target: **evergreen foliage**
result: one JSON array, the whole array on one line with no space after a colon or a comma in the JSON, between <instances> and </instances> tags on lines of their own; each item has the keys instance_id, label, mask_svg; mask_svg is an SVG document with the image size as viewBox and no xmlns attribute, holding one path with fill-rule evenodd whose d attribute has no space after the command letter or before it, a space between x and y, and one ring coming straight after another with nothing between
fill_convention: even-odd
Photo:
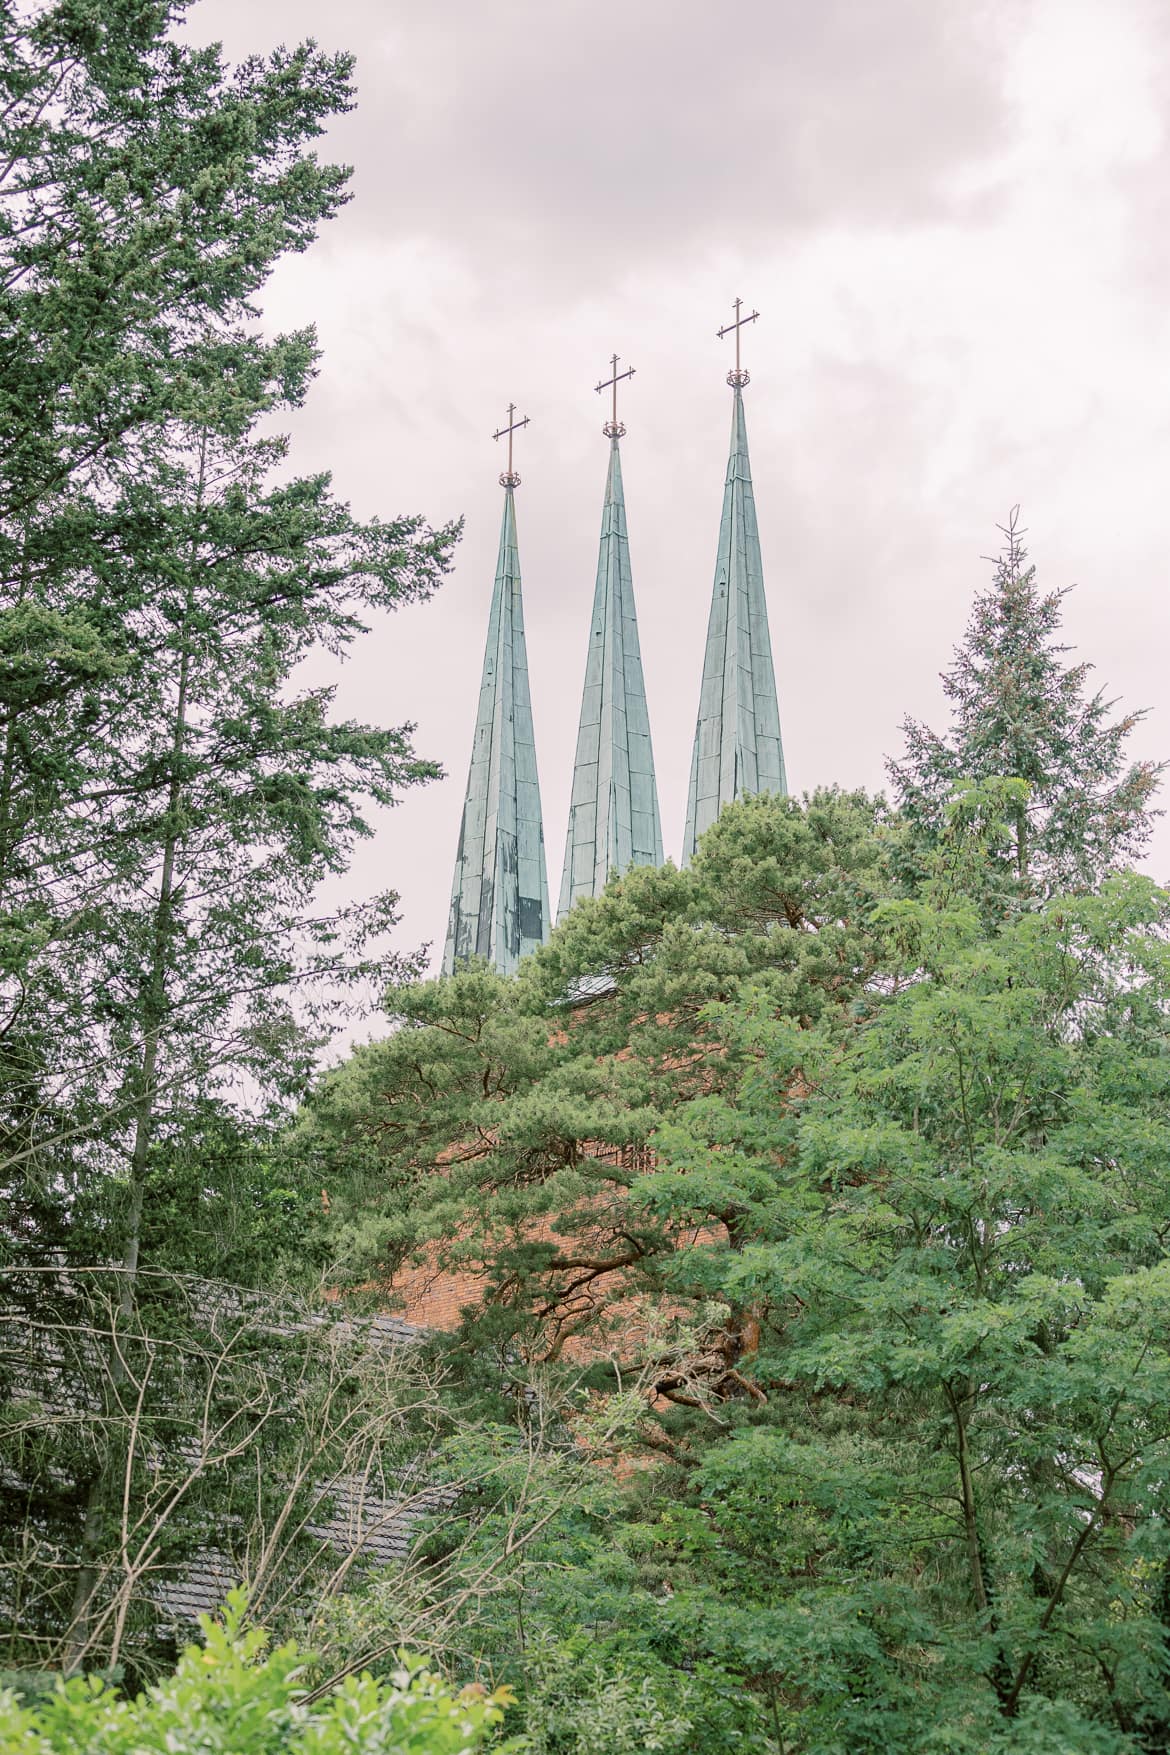
<instances>
[{"instance_id":1,"label":"evergreen foliage","mask_svg":"<svg viewBox=\"0 0 1170 1755\"><path fill-rule=\"evenodd\" d=\"M810 802L755 797L725 811L687 870L631 868L596 898L584 899L513 981L476 966L444 979L390 991L387 1003L401 1028L361 1049L319 1085L302 1127L302 1148L329 1194L353 1278L385 1275L425 1244L442 1264L482 1274L485 1298L475 1323L484 1340L523 1336L541 1356L557 1357L568 1342L621 1323L620 1298L634 1292L659 1295L681 1232L714 1224L739 1241L740 1196L731 1173L692 1182L690 1203L662 1216L629 1199L652 1137L681 1102L733 1086L744 1063L738 1044L713 1024L711 1007L748 991L807 1026L824 1015L843 1021L875 970L867 913L893 882L889 868L898 837L881 802L828 790ZM730 1369L742 1341L730 1333L719 1343Z\"/></svg>"},{"instance_id":2,"label":"evergreen foliage","mask_svg":"<svg viewBox=\"0 0 1170 1755\"><path fill-rule=\"evenodd\" d=\"M1026 782L1029 790L1012 808L1012 840L999 861L1019 889L1042 894L1089 886L1139 855L1149 839L1154 813L1150 802L1162 769L1149 761L1128 762L1125 742L1143 714L1133 711L1116 720L1102 692L1086 696L1089 663L1064 664L1068 648L1057 643L1066 589L1044 593L1028 560L1016 508L1011 515L990 588L977 595L966 635L942 681L953 715L948 731L941 734L910 718L903 722L906 755L887 766L903 810L928 845L937 845L950 801L961 784L1013 777Z\"/></svg>"},{"instance_id":3,"label":"evergreen foliage","mask_svg":"<svg viewBox=\"0 0 1170 1755\"><path fill-rule=\"evenodd\" d=\"M296 669L312 652L340 655L373 613L428 596L444 574L455 534L410 518L360 523L322 477L296 478L271 418L300 404L316 369L312 332L264 338L252 301L281 255L304 248L344 199L347 173L312 152L327 119L351 103L351 61L303 45L226 70L217 49L193 49L176 39L174 5L60 0L10 19L1 44L0 283L4 330L0 444L0 1260L4 1273L2 1389L24 1409L4 1435L0 1602L38 1660L97 1664L145 1632L172 1545L132 1562L165 1482L181 1494L187 1555L214 1539L227 1490L200 1450L189 1393L258 1439L274 1423L250 1419L258 1369L209 1332L198 1275L268 1285L313 1274L319 1193L298 1184L275 1150L280 1124L342 1012L339 993L411 968L384 951L394 895L330 916L314 906L321 879L344 869L368 804L383 805L438 771L413 753L409 731L337 722L329 689L296 690ZM30 1393L45 1431L31 1444ZM129 1540L126 1496L141 1494Z\"/></svg>"}]
</instances>

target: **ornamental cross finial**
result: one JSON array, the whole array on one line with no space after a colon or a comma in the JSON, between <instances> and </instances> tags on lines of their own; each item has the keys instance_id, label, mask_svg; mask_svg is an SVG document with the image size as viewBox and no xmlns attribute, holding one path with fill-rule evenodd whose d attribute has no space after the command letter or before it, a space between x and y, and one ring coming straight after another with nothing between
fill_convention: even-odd
<instances>
[{"instance_id":1,"label":"ornamental cross finial","mask_svg":"<svg viewBox=\"0 0 1170 1755\"><path fill-rule=\"evenodd\" d=\"M758 318L759 312L753 310L749 316L741 316L742 300L738 297L734 300L735 322L723 327L716 333L720 339L733 331L735 336L736 358L735 368L727 374L727 383L734 388L743 388L750 380L749 372L741 368L740 357L740 334L742 327Z\"/></svg>"},{"instance_id":2,"label":"ornamental cross finial","mask_svg":"<svg viewBox=\"0 0 1170 1755\"><path fill-rule=\"evenodd\" d=\"M635 368L628 368L625 372L618 374L617 367L619 357L615 353L611 358L612 377L595 385L595 392L600 393L604 390L612 387L612 418L603 425L603 434L612 439L617 439L624 435L626 429L624 423L619 422L617 416L617 387L618 383L635 375Z\"/></svg>"},{"instance_id":3,"label":"ornamental cross finial","mask_svg":"<svg viewBox=\"0 0 1170 1755\"><path fill-rule=\"evenodd\" d=\"M513 489L520 485L521 476L513 470L513 434L529 424L529 417L525 416L519 421L514 420L516 405L510 401L508 406L509 424L492 434L494 441L506 436L508 441L508 458L506 471L499 476L500 484L507 489Z\"/></svg>"}]
</instances>

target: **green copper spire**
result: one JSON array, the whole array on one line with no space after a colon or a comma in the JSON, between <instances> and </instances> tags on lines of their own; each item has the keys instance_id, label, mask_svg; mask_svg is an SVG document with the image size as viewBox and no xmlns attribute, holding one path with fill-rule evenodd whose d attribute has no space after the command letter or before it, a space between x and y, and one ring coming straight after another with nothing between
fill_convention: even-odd
<instances>
[{"instance_id":1,"label":"green copper spire","mask_svg":"<svg viewBox=\"0 0 1170 1755\"><path fill-rule=\"evenodd\" d=\"M742 392L749 375L738 364L739 326L754 318L740 319L738 302L735 327L738 365L728 376L734 395L732 430L688 796L683 864L693 857L698 840L728 802L746 794L766 792L784 794L787 789L759 539L749 460Z\"/></svg>"},{"instance_id":2,"label":"green copper spire","mask_svg":"<svg viewBox=\"0 0 1170 1755\"><path fill-rule=\"evenodd\" d=\"M550 916L540 799L527 664L513 490L520 483L510 464L513 426L502 430L509 438L509 467L501 479L506 491L474 740L453 882L449 924L442 967L445 975L470 958L485 958L503 973L511 973L523 956L543 943L548 935Z\"/></svg>"},{"instance_id":3,"label":"green copper spire","mask_svg":"<svg viewBox=\"0 0 1170 1755\"><path fill-rule=\"evenodd\" d=\"M621 426L615 419L604 428L611 442L602 518L599 555L579 727L558 919L563 918L581 897L600 894L610 873L638 864L661 865L663 856L658 800L631 574L619 445Z\"/></svg>"}]
</instances>

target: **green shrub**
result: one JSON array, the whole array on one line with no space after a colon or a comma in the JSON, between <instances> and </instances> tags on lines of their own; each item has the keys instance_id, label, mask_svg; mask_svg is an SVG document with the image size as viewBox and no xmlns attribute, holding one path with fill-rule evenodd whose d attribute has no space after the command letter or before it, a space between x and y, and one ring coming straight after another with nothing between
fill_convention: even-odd
<instances>
[{"instance_id":1,"label":"green shrub","mask_svg":"<svg viewBox=\"0 0 1170 1755\"><path fill-rule=\"evenodd\" d=\"M59 1683L51 1694L23 1707L11 1691L0 1692L0 1755L195 1755L475 1755L499 1724L510 1698L505 1688L491 1694L474 1686L457 1693L416 1659L400 1654L400 1669L385 1683L367 1674L346 1679L318 1703L310 1704L301 1681L305 1657L292 1642L266 1653L267 1637L261 1630L243 1630L244 1593L232 1592L221 1623L202 1615L203 1645L186 1648L173 1676L129 1701L101 1681L79 1677ZM496 1746L499 1752L517 1750L517 1739Z\"/></svg>"}]
</instances>

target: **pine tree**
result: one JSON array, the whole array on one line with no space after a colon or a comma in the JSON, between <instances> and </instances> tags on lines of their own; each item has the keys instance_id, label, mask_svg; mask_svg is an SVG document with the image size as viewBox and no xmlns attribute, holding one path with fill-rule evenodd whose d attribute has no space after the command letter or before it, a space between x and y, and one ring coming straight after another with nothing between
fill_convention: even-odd
<instances>
[{"instance_id":1,"label":"pine tree","mask_svg":"<svg viewBox=\"0 0 1170 1755\"><path fill-rule=\"evenodd\" d=\"M869 913L889 888L894 832L882 802L827 790L803 801L758 795L726 807L687 869L634 867L575 908L513 979L476 966L438 981L388 991L386 1004L402 1028L366 1046L319 1082L300 1125L300 1142L329 1190L354 1279L388 1281L411 1252L429 1245L433 1262L483 1275L477 1334L527 1346L533 1357L555 1357L582 1336L598 1348L613 1321L628 1324L622 1300L640 1295L651 1308L680 1290L674 1241L690 1228L708 1228L734 1251L744 1247L753 1195L739 1180L740 1156L730 1150L710 1175L673 1179L674 1199L653 1210L630 1195L654 1142L683 1103L735 1088L755 1051L711 1024L711 1008L751 993L754 1005L811 1023L826 1013L845 1019L874 971ZM753 1315L737 1307L704 1343L701 1377L724 1376L749 1341ZM685 1396L687 1370L663 1368L658 1393ZM681 1294L698 1311L707 1297L701 1284Z\"/></svg>"},{"instance_id":2,"label":"pine tree","mask_svg":"<svg viewBox=\"0 0 1170 1755\"><path fill-rule=\"evenodd\" d=\"M0 694L0 939L0 1159L11 1167L10 1192L71 1183L81 1143L98 1157L123 1135L138 1085L172 1088L148 1072L158 1052L147 1014L172 1005L159 988L200 950L203 1007L233 1007L244 982L254 1012L290 960L289 935L316 880L339 864L361 824L358 796L381 801L436 770L412 756L408 731L329 725L327 694L287 699L290 671L313 646L341 651L369 609L427 594L442 574L454 531L430 533L418 518L359 525L321 479L270 485L285 456L284 442L254 437L261 418L300 403L316 366L312 332L264 341L250 300L282 253L303 248L345 197L346 170L318 163L310 148L328 116L351 103L350 59L301 46L227 71L217 49L193 50L168 34L177 8L131 0L61 0L13 22L0 41L2 171L0 184ZM230 1055L226 1032L204 1028L183 999L183 1040L206 1061L200 1087ZM269 1016L266 1065L304 1066L304 1053ZM195 844L210 862L199 887L177 876ZM258 1024L236 1011L234 1045L262 1040Z\"/></svg>"},{"instance_id":3,"label":"pine tree","mask_svg":"<svg viewBox=\"0 0 1170 1755\"><path fill-rule=\"evenodd\" d=\"M123 489L138 518L100 584L119 604L122 665L102 697L75 806L37 824L45 938L23 967L25 1005L3 1045L10 1190L29 1220L10 1241L10 1287L44 1323L71 1305L73 1273L112 1260L120 1265L117 1322L188 1331L188 1300L151 1277L140 1295L140 1274L163 1258L181 1273L185 1254L165 1232L173 1207L174 1169L234 1117L264 1113L302 1090L345 982L406 974L411 964L382 952L377 937L394 920L392 892L338 916L315 913L312 899L322 879L344 868L367 801L384 804L436 770L413 755L408 728L383 730L330 719L331 690L291 691L291 674L312 649L341 649L362 628L361 610L426 595L443 571L451 534L420 531L416 520L359 525L319 478L269 485L286 447L247 430L274 404L270 394L235 408L236 435L223 407L230 385L207 407L208 424L174 423ZM86 1511L66 1656L91 1655L116 1518L112 1494L128 1467L117 1442L98 1445L80 1483ZM33 1220L29 1192L57 1185L46 1233ZM153 1443L170 1415L153 1400L144 1411ZM54 1096L52 1108L24 1101L25 1089ZM59 1280L41 1271L54 1256L64 1268Z\"/></svg>"},{"instance_id":4,"label":"pine tree","mask_svg":"<svg viewBox=\"0 0 1170 1755\"><path fill-rule=\"evenodd\" d=\"M1027 557L1016 507L1002 530L1005 539L990 588L978 594L964 639L942 681L953 714L949 729L940 735L912 718L903 722L907 754L887 767L902 806L928 846L939 843L949 801L962 783L1013 777L1026 782L1030 792L1014 806L1010 861L1015 884L1041 892L1093 886L1107 873L1133 860L1147 843L1156 813L1150 804L1162 767L1148 761L1128 762L1124 745L1143 714L1135 711L1112 719L1113 704L1101 692L1086 696L1089 663L1064 664L1067 647L1058 643L1065 590L1043 593Z\"/></svg>"}]
</instances>

